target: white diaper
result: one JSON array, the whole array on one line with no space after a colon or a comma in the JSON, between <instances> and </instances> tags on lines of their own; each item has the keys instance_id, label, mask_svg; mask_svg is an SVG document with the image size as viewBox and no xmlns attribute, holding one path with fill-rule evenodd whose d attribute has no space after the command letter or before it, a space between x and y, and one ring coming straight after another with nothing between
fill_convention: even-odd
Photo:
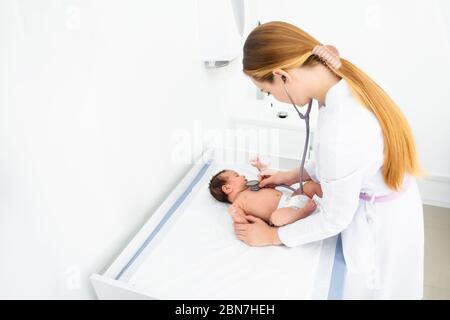
<instances>
[{"instance_id":1,"label":"white diaper","mask_svg":"<svg viewBox=\"0 0 450 320\"><path fill-rule=\"evenodd\" d=\"M307 202L307 201L311 199L305 195L295 195L293 196L285 194L282 194L277 209L287 207L291 207L297 210L305 206Z\"/></svg>"}]
</instances>

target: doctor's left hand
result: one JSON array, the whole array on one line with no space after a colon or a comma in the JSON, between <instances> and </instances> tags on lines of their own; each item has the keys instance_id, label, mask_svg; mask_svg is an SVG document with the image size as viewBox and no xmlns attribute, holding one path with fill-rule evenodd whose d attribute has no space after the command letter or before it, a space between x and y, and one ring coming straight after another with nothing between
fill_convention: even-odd
<instances>
[{"instance_id":1,"label":"doctor's left hand","mask_svg":"<svg viewBox=\"0 0 450 320\"><path fill-rule=\"evenodd\" d=\"M251 223L242 223L234 222L233 224L235 233L237 238L242 241L248 245L253 246L260 246L277 245L282 244L278 237L278 228L269 226L266 222L259 218L251 215L246 215L245 218Z\"/></svg>"}]
</instances>

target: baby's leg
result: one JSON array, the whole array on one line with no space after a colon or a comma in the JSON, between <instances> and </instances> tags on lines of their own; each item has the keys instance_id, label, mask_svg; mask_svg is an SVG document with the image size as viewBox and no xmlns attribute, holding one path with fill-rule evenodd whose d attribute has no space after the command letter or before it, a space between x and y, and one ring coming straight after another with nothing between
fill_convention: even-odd
<instances>
[{"instance_id":1,"label":"baby's leg","mask_svg":"<svg viewBox=\"0 0 450 320\"><path fill-rule=\"evenodd\" d=\"M306 182L303 186L303 188L304 194L305 194L310 198L311 198L315 195L313 194L317 194L318 197L322 198L322 192L320 184L315 182L311 180L311 181Z\"/></svg>"},{"instance_id":2,"label":"baby's leg","mask_svg":"<svg viewBox=\"0 0 450 320\"><path fill-rule=\"evenodd\" d=\"M271 214L270 221L273 225L279 227L293 222L306 217L310 215L314 211L316 206L313 200L309 200L305 206L299 209L291 207L280 208L276 210Z\"/></svg>"}]
</instances>

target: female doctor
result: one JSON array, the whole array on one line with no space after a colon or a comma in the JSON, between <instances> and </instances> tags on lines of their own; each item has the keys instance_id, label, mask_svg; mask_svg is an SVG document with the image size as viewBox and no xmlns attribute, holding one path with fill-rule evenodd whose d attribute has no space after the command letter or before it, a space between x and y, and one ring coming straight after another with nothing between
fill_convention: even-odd
<instances>
[{"instance_id":1,"label":"female doctor","mask_svg":"<svg viewBox=\"0 0 450 320\"><path fill-rule=\"evenodd\" d=\"M243 69L257 87L272 95L279 101L289 103L288 92L297 106L303 106L314 98L320 103L314 142L315 159L305 165L304 180L312 179L320 184L323 192L322 201L315 214L281 227L273 227L256 217L247 214L248 223L234 223L234 231L238 239L251 246L282 245L293 247L341 234L343 251L347 272L345 277L343 299L421 299L423 295L423 256L424 244L423 209L415 178L421 174L413 138L409 125L400 110L387 94L366 74L347 60L340 58L337 50L331 46L323 46L313 37L291 24L276 21L260 25L249 34L244 46ZM283 184L291 185L298 182L300 167L289 171L261 174L260 187Z\"/></svg>"}]
</instances>

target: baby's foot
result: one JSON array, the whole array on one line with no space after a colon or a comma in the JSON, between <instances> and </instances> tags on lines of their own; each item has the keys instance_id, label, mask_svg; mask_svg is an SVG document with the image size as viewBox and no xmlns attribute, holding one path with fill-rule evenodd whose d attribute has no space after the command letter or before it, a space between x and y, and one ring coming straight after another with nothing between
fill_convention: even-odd
<instances>
[{"instance_id":1,"label":"baby's foot","mask_svg":"<svg viewBox=\"0 0 450 320\"><path fill-rule=\"evenodd\" d=\"M317 208L317 204L311 199L310 198L302 209L304 211L305 215L309 215Z\"/></svg>"}]
</instances>

